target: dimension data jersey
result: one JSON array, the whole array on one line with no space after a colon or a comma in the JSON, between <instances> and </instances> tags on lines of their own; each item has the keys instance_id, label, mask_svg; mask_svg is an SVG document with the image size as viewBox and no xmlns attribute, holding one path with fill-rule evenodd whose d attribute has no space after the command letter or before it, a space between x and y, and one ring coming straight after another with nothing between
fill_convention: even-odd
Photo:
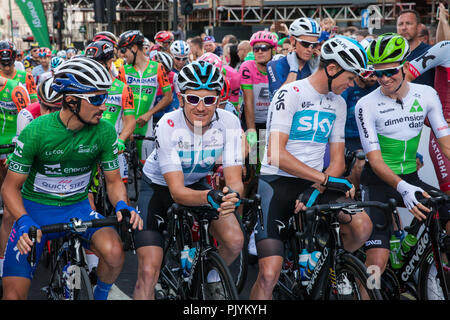
<instances>
[{"instance_id":1,"label":"dimension data jersey","mask_svg":"<svg viewBox=\"0 0 450 320\"><path fill-rule=\"evenodd\" d=\"M87 198L92 171L96 168L96 164L100 161L105 171L119 169L117 154L117 135L112 125L101 119L99 124L87 126L78 131L68 130L59 117L60 112L55 112L38 118L34 120L24 128L19 137L8 169L16 173L29 174L22 188L22 194L23 198L36 202L48 205L62 206L77 203Z\"/></svg>"}]
</instances>

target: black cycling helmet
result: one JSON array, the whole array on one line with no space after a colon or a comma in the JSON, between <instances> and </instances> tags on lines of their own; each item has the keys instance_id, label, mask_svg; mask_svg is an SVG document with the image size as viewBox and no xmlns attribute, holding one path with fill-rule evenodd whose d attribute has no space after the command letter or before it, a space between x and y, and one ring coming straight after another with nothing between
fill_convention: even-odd
<instances>
[{"instance_id":1,"label":"black cycling helmet","mask_svg":"<svg viewBox=\"0 0 450 320\"><path fill-rule=\"evenodd\" d=\"M121 48L127 47L135 44L141 47L143 45L145 37L144 36L139 30L128 30L130 31L126 31L119 36L118 47Z\"/></svg>"},{"instance_id":2,"label":"black cycling helmet","mask_svg":"<svg viewBox=\"0 0 450 320\"><path fill-rule=\"evenodd\" d=\"M1 41L0 42L0 61L4 62L8 62L13 61L16 59L16 54L17 54L15 46L11 41L3 40Z\"/></svg>"},{"instance_id":3,"label":"black cycling helmet","mask_svg":"<svg viewBox=\"0 0 450 320\"><path fill-rule=\"evenodd\" d=\"M89 58L93 59L99 62L106 62L114 58L114 46L111 42L105 41L97 41L91 43L86 47L84 55Z\"/></svg>"}]
</instances>

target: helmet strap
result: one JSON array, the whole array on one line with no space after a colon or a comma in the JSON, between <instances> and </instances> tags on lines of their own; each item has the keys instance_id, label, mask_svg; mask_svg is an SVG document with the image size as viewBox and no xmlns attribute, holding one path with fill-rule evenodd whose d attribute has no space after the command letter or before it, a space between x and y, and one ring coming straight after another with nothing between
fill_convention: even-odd
<instances>
[{"instance_id":1,"label":"helmet strap","mask_svg":"<svg viewBox=\"0 0 450 320\"><path fill-rule=\"evenodd\" d=\"M63 98L63 104L67 104L66 105L71 112L76 116L79 121L85 125L89 126L91 124L83 120L79 114L81 106L81 98L77 98L77 101L72 103L67 103ZM75 108L72 108L73 105L75 105Z\"/></svg>"},{"instance_id":2,"label":"helmet strap","mask_svg":"<svg viewBox=\"0 0 450 320\"><path fill-rule=\"evenodd\" d=\"M328 73L327 68L329 64L330 63L327 63L324 69L328 79L328 91L331 92L332 92L332 81L344 72L345 72L345 69L342 68L341 70L337 72L334 76L330 76Z\"/></svg>"},{"instance_id":3,"label":"helmet strap","mask_svg":"<svg viewBox=\"0 0 450 320\"><path fill-rule=\"evenodd\" d=\"M405 79L405 73L403 69L404 68L401 68L402 76L402 80L398 87L396 88L394 92L396 93L402 86Z\"/></svg>"}]
</instances>

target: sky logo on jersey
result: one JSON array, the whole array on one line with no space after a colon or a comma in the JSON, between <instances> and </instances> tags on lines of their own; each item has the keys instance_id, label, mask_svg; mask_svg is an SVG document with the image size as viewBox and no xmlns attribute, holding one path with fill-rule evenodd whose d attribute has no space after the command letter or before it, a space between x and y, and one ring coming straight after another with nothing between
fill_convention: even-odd
<instances>
[{"instance_id":1,"label":"sky logo on jersey","mask_svg":"<svg viewBox=\"0 0 450 320\"><path fill-rule=\"evenodd\" d=\"M292 140L311 141L321 143L327 143L330 133L331 133L336 116L334 113L320 111L314 110L303 110L295 113L293 119L289 139Z\"/></svg>"},{"instance_id":2,"label":"sky logo on jersey","mask_svg":"<svg viewBox=\"0 0 450 320\"><path fill-rule=\"evenodd\" d=\"M202 173L209 172L212 167L216 162L216 161L222 154L223 149L205 149L197 151L191 150L192 151L181 150L177 152L181 160L182 167L183 173Z\"/></svg>"}]
</instances>

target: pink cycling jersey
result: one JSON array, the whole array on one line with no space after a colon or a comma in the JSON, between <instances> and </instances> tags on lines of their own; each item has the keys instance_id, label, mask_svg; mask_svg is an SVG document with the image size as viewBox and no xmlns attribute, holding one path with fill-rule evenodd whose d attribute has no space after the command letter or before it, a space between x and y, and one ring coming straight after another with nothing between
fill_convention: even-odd
<instances>
[{"instance_id":1,"label":"pink cycling jersey","mask_svg":"<svg viewBox=\"0 0 450 320\"><path fill-rule=\"evenodd\" d=\"M240 68L241 80L241 89L246 90L253 90L254 107L254 111L255 123L266 123L267 117L268 109L270 105L270 101L268 83L268 78L267 73L263 73L257 69L255 60L248 60L243 62Z\"/></svg>"},{"instance_id":2,"label":"pink cycling jersey","mask_svg":"<svg viewBox=\"0 0 450 320\"><path fill-rule=\"evenodd\" d=\"M238 72L233 68L227 65L224 65L222 70L227 80L229 80L230 84L231 96L229 100L235 107L237 107L239 103L240 88L241 76L239 72Z\"/></svg>"},{"instance_id":3,"label":"pink cycling jersey","mask_svg":"<svg viewBox=\"0 0 450 320\"><path fill-rule=\"evenodd\" d=\"M409 70L412 75L416 78L425 72L432 68L435 68L435 88L438 93L442 104L444 118L450 120L450 89L449 85L450 79L450 41L443 41L434 45L422 55L410 62ZM441 190L445 192L450 190L450 162L443 153L436 139L435 135L431 131L430 138L429 151Z\"/></svg>"}]
</instances>

